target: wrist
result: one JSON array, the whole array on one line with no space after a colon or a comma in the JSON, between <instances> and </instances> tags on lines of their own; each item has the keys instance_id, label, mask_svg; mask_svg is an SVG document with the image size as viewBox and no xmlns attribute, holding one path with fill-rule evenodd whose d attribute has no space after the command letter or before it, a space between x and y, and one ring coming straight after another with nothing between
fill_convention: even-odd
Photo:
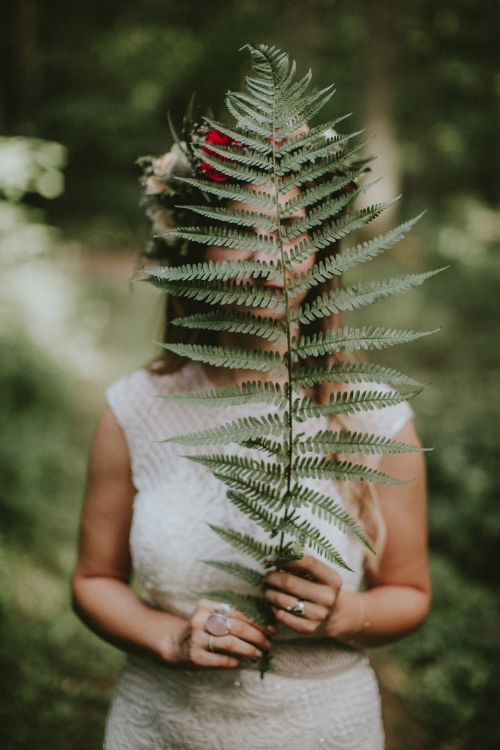
<instances>
[{"instance_id":1,"label":"wrist","mask_svg":"<svg viewBox=\"0 0 500 750\"><path fill-rule=\"evenodd\" d=\"M176 664L183 661L183 646L186 642L190 633L190 625L189 621L179 617L168 615L169 621L165 622L165 626L158 638L154 651L161 660L171 664Z\"/></svg>"},{"instance_id":2,"label":"wrist","mask_svg":"<svg viewBox=\"0 0 500 750\"><path fill-rule=\"evenodd\" d=\"M367 630L371 626L368 608L368 604L365 593L351 592L341 590L338 595L336 604L330 617L328 631L330 636L335 638L340 641L349 645L355 645L355 641L356 637Z\"/></svg>"}]
</instances>

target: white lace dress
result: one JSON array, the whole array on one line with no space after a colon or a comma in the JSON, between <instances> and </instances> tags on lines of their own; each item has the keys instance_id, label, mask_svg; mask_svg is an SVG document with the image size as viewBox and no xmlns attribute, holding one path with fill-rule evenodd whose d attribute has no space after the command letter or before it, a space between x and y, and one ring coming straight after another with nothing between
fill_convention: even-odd
<instances>
[{"instance_id":1,"label":"white lace dress","mask_svg":"<svg viewBox=\"0 0 500 750\"><path fill-rule=\"evenodd\" d=\"M361 651L346 648L332 640L303 637L283 627L273 641L275 672L266 674L263 680L254 668L197 670L177 669L142 656L129 656L121 675L107 721L105 750L337 750L382 750L384 744L378 687L367 658ZM269 411L269 406L256 405L224 409L187 406L157 398L168 393L212 387L200 365L191 362L174 375L157 376L141 370L116 382L108 391L108 401L125 434L131 456L133 479L136 489L130 541L134 570L148 592L151 605L188 618L196 609L196 592L228 588L244 593L252 593L247 584L204 564L202 560L233 560L247 565L250 559L221 540L207 524L232 527L266 541L265 534L226 500L224 486L204 467L181 456L206 452L207 448L189 448L159 441L181 433L204 429L241 416ZM380 411L363 413L353 421L353 428L393 437L413 415L406 403ZM339 570L347 590L357 590L361 581L363 550L334 526L310 517L327 534L354 572ZM312 480L307 484L342 500L336 484ZM310 433L325 425L322 420L311 420L303 426ZM234 453L249 454L244 449L236 447Z\"/></svg>"}]
</instances>

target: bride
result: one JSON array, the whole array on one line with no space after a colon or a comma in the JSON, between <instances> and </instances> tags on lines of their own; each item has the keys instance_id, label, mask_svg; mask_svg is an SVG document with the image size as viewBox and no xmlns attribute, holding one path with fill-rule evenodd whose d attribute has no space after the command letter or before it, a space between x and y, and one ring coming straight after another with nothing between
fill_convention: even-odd
<instances>
[{"instance_id":1,"label":"bride","mask_svg":"<svg viewBox=\"0 0 500 750\"><path fill-rule=\"evenodd\" d=\"M105 750L308 750L323 748L350 750L383 750L384 740L377 683L364 649L391 643L417 628L426 617L431 599L427 560L425 468L422 453L385 454L369 465L398 479L415 478L411 483L378 485L376 496L347 483L329 482L328 493L349 511L356 512L378 552L376 559L334 526L315 521L341 553L351 570L341 570L309 553L300 560L274 566L269 560L265 595L272 606L276 623L260 626L235 609L196 594L204 590L230 588L246 593L246 587L202 561L220 559L245 563L245 555L229 547L208 525L236 525L242 532L258 536L255 523L237 513L225 495L224 486L205 467L181 457L199 451L162 441L186 431L207 429L229 418L268 413L271 407L258 404L208 410L158 398L182 391L238 384L263 376L246 370L229 370L187 361L167 351L161 359L114 384L108 391L108 403L97 429L90 459L87 493L82 518L79 554L73 582L75 608L82 619L95 633L128 653L107 721ZM377 412L362 412L349 417L349 430L368 431L418 447L410 406L404 402ZM150 165L145 178L146 192L154 198L175 182L175 171L187 167L177 148ZM190 246L181 262L267 259L258 252L213 246L206 250ZM166 265L180 264L179 244L162 238L156 242ZM178 219L175 208L162 208L150 209L157 233ZM262 679L252 663L272 647L274 669ZM190 314L196 304L168 298L168 315ZM241 346L241 334L219 332L216 344ZM232 200L225 204L231 208L266 212L248 202ZM205 149L226 136L213 130L204 135ZM206 178L218 181L220 177L212 165L200 164ZM131 585L133 572L147 593L141 598ZM300 273L315 264L314 254L294 268ZM276 351L276 344L259 339L258 347ZM301 192L296 187L281 199L285 202ZM292 301L295 306L305 303L306 291ZM312 480L310 486L324 489L326 480ZM274 310L267 308L258 314L280 317ZM261 282L279 289L285 283ZM294 246L305 238L303 234L289 243ZM167 340L172 340L172 326L167 326ZM248 335L244 345L255 344ZM240 456L248 449L234 448Z\"/></svg>"}]
</instances>

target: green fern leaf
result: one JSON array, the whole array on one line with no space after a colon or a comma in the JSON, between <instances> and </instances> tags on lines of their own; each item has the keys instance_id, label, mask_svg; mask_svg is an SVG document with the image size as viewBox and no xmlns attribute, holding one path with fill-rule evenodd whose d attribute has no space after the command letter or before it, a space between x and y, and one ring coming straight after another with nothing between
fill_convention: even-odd
<instances>
[{"instance_id":1,"label":"green fern leaf","mask_svg":"<svg viewBox=\"0 0 500 750\"><path fill-rule=\"evenodd\" d=\"M421 452L427 450L377 435L349 431L345 432L334 432L330 430L320 430L313 436L300 440L295 440L293 444L293 451L295 455L304 454L308 452L323 453L335 453L348 454L363 453L371 455L389 453L398 453Z\"/></svg>"},{"instance_id":2,"label":"green fern leaf","mask_svg":"<svg viewBox=\"0 0 500 750\"><path fill-rule=\"evenodd\" d=\"M270 352L242 347L227 347L180 344L159 344L164 348L174 352L180 356L188 357L193 360L221 367L257 370L266 372L284 374L284 367L279 352Z\"/></svg>"},{"instance_id":3,"label":"green fern leaf","mask_svg":"<svg viewBox=\"0 0 500 750\"><path fill-rule=\"evenodd\" d=\"M360 176L364 170L364 166L356 171L349 171L347 175L343 177L336 177L328 181L311 188L305 190L299 195L287 201L282 212L282 217L286 217L298 210L312 206L327 197L342 190L348 186Z\"/></svg>"},{"instance_id":4,"label":"green fern leaf","mask_svg":"<svg viewBox=\"0 0 500 750\"><path fill-rule=\"evenodd\" d=\"M279 487L283 485L286 480L286 474L282 467L278 464L270 464L263 461L258 462L252 459L244 458L237 456L214 455L191 456L187 457L192 461L208 467L221 481L226 482L226 478L231 481L249 476L258 481L273 484Z\"/></svg>"},{"instance_id":5,"label":"green fern leaf","mask_svg":"<svg viewBox=\"0 0 500 750\"><path fill-rule=\"evenodd\" d=\"M282 522L282 529L288 533L293 535L300 540L301 544L307 544L313 548L330 562L350 571L352 570L347 564L339 553L325 536L307 520L300 521L292 518Z\"/></svg>"},{"instance_id":6,"label":"green fern leaf","mask_svg":"<svg viewBox=\"0 0 500 750\"><path fill-rule=\"evenodd\" d=\"M360 523L346 512L344 508L336 503L333 499L321 493L298 484L294 488L290 496L290 505L296 507L301 506L310 508L312 513L318 515L318 518L324 518L329 522L336 526L347 535L357 539L373 552L373 549Z\"/></svg>"},{"instance_id":7,"label":"green fern leaf","mask_svg":"<svg viewBox=\"0 0 500 750\"><path fill-rule=\"evenodd\" d=\"M318 356L335 352L359 350L382 349L396 345L409 342L434 333L438 330L417 332L413 331L366 327L355 329L346 327L342 329L333 329L324 333L301 337L298 347L294 355L304 359L310 356Z\"/></svg>"},{"instance_id":8,"label":"green fern leaf","mask_svg":"<svg viewBox=\"0 0 500 750\"><path fill-rule=\"evenodd\" d=\"M300 388L305 388L320 384L323 382L345 384L372 383L385 384L396 387L401 387L405 386L424 389L425 385L393 369L383 367L377 364L346 361L341 361L328 365L305 365L300 370L295 367L292 376L293 387L298 392Z\"/></svg>"},{"instance_id":9,"label":"green fern leaf","mask_svg":"<svg viewBox=\"0 0 500 750\"><path fill-rule=\"evenodd\" d=\"M150 277L144 281L175 296L182 296L202 301L212 305L219 304L224 305L233 304L267 308L276 308L276 312L280 312L286 307L283 297L278 290L252 283L230 283L218 281L206 281L178 282Z\"/></svg>"},{"instance_id":10,"label":"green fern leaf","mask_svg":"<svg viewBox=\"0 0 500 750\"><path fill-rule=\"evenodd\" d=\"M255 212L219 207L189 206L183 206L183 207L208 218L242 226L258 228L270 231L276 231L277 227L277 221L275 217Z\"/></svg>"},{"instance_id":11,"label":"green fern leaf","mask_svg":"<svg viewBox=\"0 0 500 750\"><path fill-rule=\"evenodd\" d=\"M216 569L234 576L248 583L253 587L264 591L265 583L264 575L260 572L234 562L228 562L209 560L205 560L204 563Z\"/></svg>"},{"instance_id":12,"label":"green fern leaf","mask_svg":"<svg viewBox=\"0 0 500 750\"><path fill-rule=\"evenodd\" d=\"M245 417L210 429L179 435L160 442L168 443L172 442L184 445L194 446L203 445L226 445L232 442L239 442L271 435L278 436L287 434L289 429L287 423L280 415L272 414L260 418L254 417Z\"/></svg>"},{"instance_id":13,"label":"green fern leaf","mask_svg":"<svg viewBox=\"0 0 500 750\"><path fill-rule=\"evenodd\" d=\"M281 321L270 318L264 318L248 313L233 312L228 310L194 315L183 318L174 319L170 324L190 328L212 330L218 331L222 330L239 333L256 335L274 342L278 344L286 338L286 329Z\"/></svg>"},{"instance_id":14,"label":"green fern leaf","mask_svg":"<svg viewBox=\"0 0 500 750\"><path fill-rule=\"evenodd\" d=\"M233 159L230 161L222 158L218 158L208 153L204 153L201 149L193 148L194 152L198 157L224 175L233 179L240 180L265 188L271 189L273 186L273 181L269 175L256 169L251 169L238 163ZM212 150L212 143L210 146Z\"/></svg>"},{"instance_id":15,"label":"green fern leaf","mask_svg":"<svg viewBox=\"0 0 500 750\"><path fill-rule=\"evenodd\" d=\"M382 281L375 281L365 282L349 288L334 290L329 293L324 293L310 305L306 303L303 307L299 307L293 318L305 323L343 311L357 309L377 302L387 298L402 294L421 284L427 279L445 269L441 268L430 272L409 275Z\"/></svg>"},{"instance_id":16,"label":"green fern leaf","mask_svg":"<svg viewBox=\"0 0 500 750\"><path fill-rule=\"evenodd\" d=\"M319 262L306 274L296 274L290 290L304 291L315 285L345 272L361 263L369 261L386 250L391 248L405 236L423 215L424 211L419 216L376 238L355 247L346 249L335 256Z\"/></svg>"},{"instance_id":17,"label":"green fern leaf","mask_svg":"<svg viewBox=\"0 0 500 750\"><path fill-rule=\"evenodd\" d=\"M253 539L250 535L244 534L232 529L225 529L216 525L208 524L211 529L221 538L236 549L243 552L254 559L263 564L266 562L266 558L274 554L274 547L268 544L264 544Z\"/></svg>"},{"instance_id":18,"label":"green fern leaf","mask_svg":"<svg viewBox=\"0 0 500 750\"><path fill-rule=\"evenodd\" d=\"M243 128L227 126L227 124L216 121L206 117L202 118L207 122L209 126L228 136L259 153L267 154L272 153L272 147L271 143L268 139L260 137Z\"/></svg>"},{"instance_id":19,"label":"green fern leaf","mask_svg":"<svg viewBox=\"0 0 500 750\"><path fill-rule=\"evenodd\" d=\"M193 178L179 177L177 179L205 193L212 194L222 199L231 200L239 200L257 205L270 210L275 210L276 204L276 200L274 194L261 190L257 191L248 187L235 184L225 184L212 181Z\"/></svg>"},{"instance_id":20,"label":"green fern leaf","mask_svg":"<svg viewBox=\"0 0 500 750\"><path fill-rule=\"evenodd\" d=\"M158 237L167 236L176 237L190 241L208 245L214 245L236 249L256 251L267 254L277 254L277 247L275 241L272 237L250 233L245 234L240 231L216 227L189 227L182 229L172 229L159 234Z\"/></svg>"},{"instance_id":21,"label":"green fern leaf","mask_svg":"<svg viewBox=\"0 0 500 750\"><path fill-rule=\"evenodd\" d=\"M195 264L189 264L178 267L144 267L139 270L156 278L171 281L189 281L193 280L210 281L218 280L223 281L242 277L251 278L263 278L280 282L283 278L280 262L268 261L270 262L247 260L233 261L215 262L211 261Z\"/></svg>"},{"instance_id":22,"label":"green fern leaf","mask_svg":"<svg viewBox=\"0 0 500 750\"><path fill-rule=\"evenodd\" d=\"M340 392L331 395L329 401L325 404L318 404L311 398L306 397L296 402L293 409L294 416L301 421L307 418L317 418L323 416L332 416L336 414L350 415L360 411L369 411L394 406L411 399L420 393L422 389L403 393L392 391L387 392L369 391L358 391Z\"/></svg>"},{"instance_id":23,"label":"green fern leaf","mask_svg":"<svg viewBox=\"0 0 500 750\"><path fill-rule=\"evenodd\" d=\"M347 461L338 461L321 458L315 458L309 457L302 459L297 459L292 465L292 472L297 477L323 479L328 479L336 481L368 481L376 483L399 484L406 484L406 480L398 480L374 469L358 464L354 464Z\"/></svg>"},{"instance_id":24,"label":"green fern leaf","mask_svg":"<svg viewBox=\"0 0 500 750\"><path fill-rule=\"evenodd\" d=\"M235 385L192 392L180 392L158 397L163 399L190 404L197 404L209 407L232 406L253 403L262 403L273 404L282 409L286 407L288 401L279 384L268 382L253 381L245 382L240 385Z\"/></svg>"}]
</instances>

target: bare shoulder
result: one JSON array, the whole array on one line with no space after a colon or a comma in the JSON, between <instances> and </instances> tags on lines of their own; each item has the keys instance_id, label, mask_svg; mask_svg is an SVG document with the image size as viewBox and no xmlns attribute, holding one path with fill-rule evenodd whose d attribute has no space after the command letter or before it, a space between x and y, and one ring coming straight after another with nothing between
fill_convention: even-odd
<instances>
[{"instance_id":1,"label":"bare shoulder","mask_svg":"<svg viewBox=\"0 0 500 750\"><path fill-rule=\"evenodd\" d=\"M106 407L97 428L90 456L87 487L82 516L77 574L88 575L109 575L126 581L130 574L130 558L128 542L131 522L133 501L136 491L132 481L129 451L124 434L110 407Z\"/></svg>"}]
</instances>

